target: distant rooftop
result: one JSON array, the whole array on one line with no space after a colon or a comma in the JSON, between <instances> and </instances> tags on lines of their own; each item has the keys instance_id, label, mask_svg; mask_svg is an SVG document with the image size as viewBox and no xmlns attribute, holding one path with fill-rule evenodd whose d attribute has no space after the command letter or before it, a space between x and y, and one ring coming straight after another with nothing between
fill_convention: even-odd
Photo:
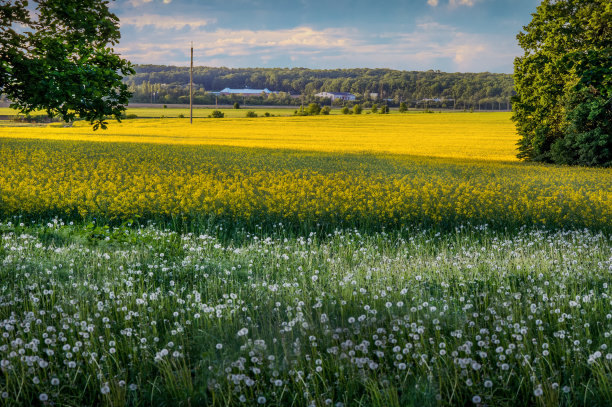
<instances>
[{"instance_id":1,"label":"distant rooftop","mask_svg":"<svg viewBox=\"0 0 612 407\"><path fill-rule=\"evenodd\" d=\"M256 94L258 95L264 93L266 94L277 93L266 88L264 89L254 89L246 88L240 89L224 88L224 89L218 92L218 93L227 94Z\"/></svg>"}]
</instances>

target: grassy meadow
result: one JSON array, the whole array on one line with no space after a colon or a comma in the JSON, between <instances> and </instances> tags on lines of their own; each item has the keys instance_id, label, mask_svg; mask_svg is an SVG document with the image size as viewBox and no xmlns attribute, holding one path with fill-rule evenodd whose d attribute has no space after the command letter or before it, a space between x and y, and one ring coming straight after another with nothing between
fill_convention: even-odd
<instances>
[{"instance_id":1,"label":"grassy meadow","mask_svg":"<svg viewBox=\"0 0 612 407\"><path fill-rule=\"evenodd\" d=\"M354 406L606 406L612 404L612 171L528 164L515 160L516 135L508 113L456 113L244 118L245 108L237 118L197 119L191 127L186 119L136 119L110 124L109 130L93 132L89 126L0 126L0 405L71 405Z\"/></svg>"}]
</instances>

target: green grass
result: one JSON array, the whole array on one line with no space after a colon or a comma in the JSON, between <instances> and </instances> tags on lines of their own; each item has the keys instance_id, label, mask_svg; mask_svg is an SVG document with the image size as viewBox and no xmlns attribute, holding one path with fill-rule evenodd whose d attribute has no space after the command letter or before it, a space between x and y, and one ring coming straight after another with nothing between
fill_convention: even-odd
<instances>
[{"instance_id":1,"label":"green grass","mask_svg":"<svg viewBox=\"0 0 612 407\"><path fill-rule=\"evenodd\" d=\"M0 225L0 332L1 389L3 405L30 405L47 398L57 405L261 405L322 406L488 405L503 406L528 405L610 405L612 380L611 249L610 237L600 233L522 228L499 233L484 227L460 227L448 233L417 229L363 234L357 230L338 230L325 234L292 233L280 223L267 232L251 233L237 228L228 235L219 224L204 225L195 233L178 233L160 225L108 227L94 223L69 225L59 220L24 225L17 219Z\"/></svg>"},{"instance_id":2,"label":"green grass","mask_svg":"<svg viewBox=\"0 0 612 407\"><path fill-rule=\"evenodd\" d=\"M226 118L237 118L246 117L247 111L254 111L260 118L267 112L275 116L293 116L295 110L299 109L299 106L285 107L275 107L245 106L241 105L240 109L224 106L217 108L193 108L193 114L194 118L205 118L209 116L213 110L219 110L223 112ZM176 118L181 114L188 119L190 114L189 108L179 107L175 107L167 104L168 108L158 107L129 107L126 111L127 115L134 114L141 118L158 118L163 117L172 118ZM19 112L7 107L0 107L0 116L14 116L19 115ZM341 114L341 107L332 107L330 114L335 115ZM423 109L417 109L401 114L407 114L422 113ZM44 111L32 112L32 116L39 115L47 115ZM390 109L390 114L400 114L396 108ZM364 109L363 114L371 114L369 109ZM444 109L445 112L453 112L448 110Z\"/></svg>"}]
</instances>

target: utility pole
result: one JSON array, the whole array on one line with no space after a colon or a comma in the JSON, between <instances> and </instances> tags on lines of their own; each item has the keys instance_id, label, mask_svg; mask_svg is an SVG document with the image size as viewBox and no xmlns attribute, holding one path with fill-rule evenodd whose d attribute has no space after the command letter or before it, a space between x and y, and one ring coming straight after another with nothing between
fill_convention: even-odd
<instances>
[{"instance_id":1,"label":"utility pole","mask_svg":"<svg viewBox=\"0 0 612 407\"><path fill-rule=\"evenodd\" d=\"M193 122L193 42L191 42L191 54L190 75L190 124L194 123Z\"/></svg>"}]
</instances>

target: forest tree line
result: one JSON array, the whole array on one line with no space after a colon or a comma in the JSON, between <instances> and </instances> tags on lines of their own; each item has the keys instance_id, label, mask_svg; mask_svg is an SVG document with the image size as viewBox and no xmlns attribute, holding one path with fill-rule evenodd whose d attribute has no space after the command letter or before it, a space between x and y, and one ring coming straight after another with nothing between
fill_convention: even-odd
<instances>
[{"instance_id":1,"label":"forest tree line","mask_svg":"<svg viewBox=\"0 0 612 407\"><path fill-rule=\"evenodd\" d=\"M317 99L314 95L320 92L349 92L355 95L359 104L383 100L391 106L397 106L402 102L413 108L446 108L488 110L508 110L514 91L512 76L508 74L482 73L446 73L438 71L403 71L387 69L341 69L319 70L300 68L250 68L194 67L193 79L194 85L194 104L229 104L237 101L255 105L259 104L274 105L298 105L315 101L331 103L329 101ZM153 65L135 65L136 74L123 79L132 93L131 102L172 104L179 103L189 103L189 67ZM218 96L210 93L227 87L237 88L267 89L280 92L266 97ZM345 103L337 101L338 106Z\"/></svg>"}]
</instances>

